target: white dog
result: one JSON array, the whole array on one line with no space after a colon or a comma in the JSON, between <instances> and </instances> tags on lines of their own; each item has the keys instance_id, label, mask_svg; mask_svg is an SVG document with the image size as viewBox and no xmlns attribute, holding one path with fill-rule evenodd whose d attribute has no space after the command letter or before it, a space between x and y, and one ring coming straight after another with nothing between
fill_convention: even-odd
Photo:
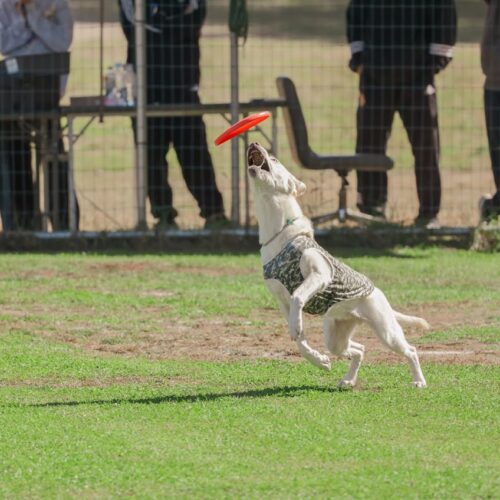
<instances>
[{"instance_id":1,"label":"white dog","mask_svg":"<svg viewBox=\"0 0 500 500\"><path fill-rule=\"evenodd\" d=\"M332 354L346 357L351 360L350 369L338 385L347 387L355 385L359 368L364 356L364 346L352 340L356 325L364 321L372 328L384 345L406 357L410 365L414 387L426 388L426 382L421 369L416 349L406 341L401 325L409 325L429 328L425 320L394 311L382 291L372 285L370 280L333 257L315 242L311 222L303 214L296 198L305 192L306 186L292 175L281 163L257 143L252 143L247 150L247 166L255 201L256 213L259 225L259 237L265 282L271 293L277 298L281 310L288 322L290 337L296 341L301 355L312 363L326 370L330 370L330 359L310 347L304 338L303 311L324 315L324 337L326 345Z\"/></svg>"}]
</instances>

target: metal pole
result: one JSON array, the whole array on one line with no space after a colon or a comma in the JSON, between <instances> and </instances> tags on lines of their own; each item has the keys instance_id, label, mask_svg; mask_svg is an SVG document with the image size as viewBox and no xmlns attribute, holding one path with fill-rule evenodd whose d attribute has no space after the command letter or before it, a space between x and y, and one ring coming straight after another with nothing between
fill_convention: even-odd
<instances>
[{"instance_id":1,"label":"metal pole","mask_svg":"<svg viewBox=\"0 0 500 500\"><path fill-rule=\"evenodd\" d=\"M230 59L231 67L231 121L234 125L239 119L239 82L238 59L238 38L236 34L231 31L231 55ZM231 163L232 167L231 186L232 190L231 217L232 222L239 225L240 219L240 201L239 190L240 186L239 157L239 141L236 139L231 142Z\"/></svg>"},{"instance_id":2,"label":"metal pole","mask_svg":"<svg viewBox=\"0 0 500 500\"><path fill-rule=\"evenodd\" d=\"M68 158L68 184L69 206L69 227L72 234L76 234L77 230L77 222L75 186L74 177L74 120L72 116L68 116L68 141L69 145Z\"/></svg>"},{"instance_id":3,"label":"metal pole","mask_svg":"<svg viewBox=\"0 0 500 500\"><path fill-rule=\"evenodd\" d=\"M245 228L248 230L250 227L250 189L248 175L246 171L244 173L245 201ZM245 156L249 145L249 140L248 133L244 133L244 146ZM244 165L244 170L246 170L246 159ZM247 116L247 114L244 115Z\"/></svg>"},{"instance_id":4,"label":"metal pole","mask_svg":"<svg viewBox=\"0 0 500 500\"><path fill-rule=\"evenodd\" d=\"M99 62L100 69L99 73L100 79L99 87L100 99L99 122L103 124L104 91L104 33L104 0L101 0L100 5L100 17L99 21L100 23Z\"/></svg>"},{"instance_id":5,"label":"metal pole","mask_svg":"<svg viewBox=\"0 0 500 500\"><path fill-rule=\"evenodd\" d=\"M146 59L146 38L145 15L145 0L135 0L135 49L137 81L137 100L136 107L137 111L136 126L136 176L137 198L137 229L142 230L147 229L146 218L146 174L145 176L147 161L147 129L146 108L147 104Z\"/></svg>"}]
</instances>

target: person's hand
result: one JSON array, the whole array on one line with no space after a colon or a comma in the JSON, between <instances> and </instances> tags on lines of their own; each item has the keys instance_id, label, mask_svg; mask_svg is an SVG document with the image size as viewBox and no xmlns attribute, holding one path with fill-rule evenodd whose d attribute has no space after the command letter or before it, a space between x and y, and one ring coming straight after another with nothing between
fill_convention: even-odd
<instances>
[{"instance_id":1,"label":"person's hand","mask_svg":"<svg viewBox=\"0 0 500 500\"><path fill-rule=\"evenodd\" d=\"M445 69L450 62L451 62L452 58L444 56L436 55L431 55L431 64L434 74L438 74L441 71Z\"/></svg>"},{"instance_id":2,"label":"person's hand","mask_svg":"<svg viewBox=\"0 0 500 500\"><path fill-rule=\"evenodd\" d=\"M361 51L353 54L349 62L349 67L353 72L358 73L360 74L362 70L363 57L363 53Z\"/></svg>"}]
</instances>

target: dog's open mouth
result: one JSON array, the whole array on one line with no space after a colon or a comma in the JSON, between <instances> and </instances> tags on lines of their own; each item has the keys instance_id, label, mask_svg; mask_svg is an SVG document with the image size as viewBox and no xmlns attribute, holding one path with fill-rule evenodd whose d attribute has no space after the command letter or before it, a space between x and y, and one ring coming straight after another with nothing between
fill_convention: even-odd
<instances>
[{"instance_id":1,"label":"dog's open mouth","mask_svg":"<svg viewBox=\"0 0 500 500\"><path fill-rule=\"evenodd\" d=\"M262 153L258 148L254 147L249 149L248 156L248 168L253 166L258 167L270 173L270 169L267 161L263 153Z\"/></svg>"}]
</instances>

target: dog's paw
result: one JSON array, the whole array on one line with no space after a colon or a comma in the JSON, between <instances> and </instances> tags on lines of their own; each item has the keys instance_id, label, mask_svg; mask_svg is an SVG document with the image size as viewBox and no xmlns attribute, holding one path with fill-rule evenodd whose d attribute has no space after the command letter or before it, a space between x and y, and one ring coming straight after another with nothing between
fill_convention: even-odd
<instances>
[{"instance_id":1,"label":"dog's paw","mask_svg":"<svg viewBox=\"0 0 500 500\"><path fill-rule=\"evenodd\" d=\"M318 366L322 369L326 371L331 371L331 363L329 359L327 360L329 361L324 361L319 364Z\"/></svg>"},{"instance_id":2,"label":"dog's paw","mask_svg":"<svg viewBox=\"0 0 500 500\"><path fill-rule=\"evenodd\" d=\"M344 390L346 390L353 389L356 383L356 381L354 380L350 380L342 379L337 385L338 388Z\"/></svg>"},{"instance_id":3,"label":"dog's paw","mask_svg":"<svg viewBox=\"0 0 500 500\"><path fill-rule=\"evenodd\" d=\"M331 371L331 362L328 356L323 355L319 355L319 357L314 359L310 359L311 363L318 367L319 368L326 371Z\"/></svg>"},{"instance_id":4,"label":"dog's paw","mask_svg":"<svg viewBox=\"0 0 500 500\"><path fill-rule=\"evenodd\" d=\"M427 387L427 385L425 381L414 381L413 383L413 387L422 389Z\"/></svg>"},{"instance_id":5,"label":"dog's paw","mask_svg":"<svg viewBox=\"0 0 500 500\"><path fill-rule=\"evenodd\" d=\"M317 353L317 360L315 364L320 368L326 371L330 371L331 369L331 362L329 356L324 354Z\"/></svg>"}]
</instances>

